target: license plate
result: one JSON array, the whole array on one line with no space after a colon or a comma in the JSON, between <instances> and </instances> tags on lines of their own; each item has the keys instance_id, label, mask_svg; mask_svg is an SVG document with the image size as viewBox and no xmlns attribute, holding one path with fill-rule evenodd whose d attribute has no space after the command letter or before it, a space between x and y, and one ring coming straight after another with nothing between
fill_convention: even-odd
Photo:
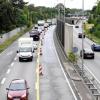
<instances>
[{"instance_id":1,"label":"license plate","mask_svg":"<svg viewBox=\"0 0 100 100\"><path fill-rule=\"evenodd\" d=\"M18 98L14 98L16 99L12 99L15 100L21 100Z\"/></svg>"},{"instance_id":2,"label":"license plate","mask_svg":"<svg viewBox=\"0 0 100 100\"><path fill-rule=\"evenodd\" d=\"M87 57L91 57L91 55L87 55Z\"/></svg>"}]
</instances>

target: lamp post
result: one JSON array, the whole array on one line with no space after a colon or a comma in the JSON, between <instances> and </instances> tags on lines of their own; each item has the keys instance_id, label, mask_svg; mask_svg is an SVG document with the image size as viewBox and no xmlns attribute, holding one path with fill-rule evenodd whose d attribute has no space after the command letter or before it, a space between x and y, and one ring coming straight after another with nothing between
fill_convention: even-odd
<instances>
[{"instance_id":1,"label":"lamp post","mask_svg":"<svg viewBox=\"0 0 100 100\"><path fill-rule=\"evenodd\" d=\"M84 51L83 53L84 47L84 24L83 20L84 14L84 0L82 0L82 67L81 72L82 70L81 74L83 78L84 76Z\"/></svg>"},{"instance_id":2,"label":"lamp post","mask_svg":"<svg viewBox=\"0 0 100 100\"><path fill-rule=\"evenodd\" d=\"M65 1L67 0L64 0L64 25L65 23Z\"/></svg>"}]
</instances>

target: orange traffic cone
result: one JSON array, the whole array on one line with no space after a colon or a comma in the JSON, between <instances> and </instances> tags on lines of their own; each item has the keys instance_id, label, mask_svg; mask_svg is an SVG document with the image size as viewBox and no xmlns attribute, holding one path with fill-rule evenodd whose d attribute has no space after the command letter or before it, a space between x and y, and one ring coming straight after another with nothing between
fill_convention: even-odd
<instances>
[{"instance_id":1,"label":"orange traffic cone","mask_svg":"<svg viewBox=\"0 0 100 100\"><path fill-rule=\"evenodd\" d=\"M39 75L42 75L43 76L42 70L42 66L40 64L39 67Z\"/></svg>"}]
</instances>

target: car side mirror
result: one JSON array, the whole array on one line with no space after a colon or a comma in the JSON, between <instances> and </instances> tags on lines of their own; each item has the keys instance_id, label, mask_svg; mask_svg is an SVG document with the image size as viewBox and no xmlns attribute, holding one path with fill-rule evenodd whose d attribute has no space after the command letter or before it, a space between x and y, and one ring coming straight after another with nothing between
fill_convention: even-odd
<instances>
[{"instance_id":1,"label":"car side mirror","mask_svg":"<svg viewBox=\"0 0 100 100\"><path fill-rule=\"evenodd\" d=\"M30 87L27 87L27 89L30 89Z\"/></svg>"},{"instance_id":2,"label":"car side mirror","mask_svg":"<svg viewBox=\"0 0 100 100\"><path fill-rule=\"evenodd\" d=\"M9 88L6 88L6 90L9 90Z\"/></svg>"},{"instance_id":3,"label":"car side mirror","mask_svg":"<svg viewBox=\"0 0 100 100\"><path fill-rule=\"evenodd\" d=\"M19 53L18 49L16 52Z\"/></svg>"}]
</instances>

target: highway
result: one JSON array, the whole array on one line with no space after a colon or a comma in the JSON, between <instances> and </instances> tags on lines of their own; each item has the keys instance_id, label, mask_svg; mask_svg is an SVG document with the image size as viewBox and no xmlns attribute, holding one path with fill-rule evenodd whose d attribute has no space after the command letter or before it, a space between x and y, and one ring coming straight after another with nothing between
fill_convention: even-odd
<instances>
[{"instance_id":1,"label":"highway","mask_svg":"<svg viewBox=\"0 0 100 100\"><path fill-rule=\"evenodd\" d=\"M84 68L91 73L96 80L99 84L100 86L100 71L99 73L100 69L100 52L94 52L95 54L95 58L93 59L84 59ZM82 39L78 38L78 33L81 32L82 32L82 22L80 20L79 24L78 22L79 28L74 28L73 41L74 39L73 45L77 47L78 47L79 51L78 52L78 56L80 51L82 48L82 44L81 46L82 42ZM91 46L94 42L90 40L87 38L85 38L84 41L84 48L91 48Z\"/></svg>"},{"instance_id":2,"label":"highway","mask_svg":"<svg viewBox=\"0 0 100 100\"><path fill-rule=\"evenodd\" d=\"M73 91L72 91L67 78L65 78L65 74L64 73L60 62L59 61L54 44L53 38L53 34L55 27L55 26L51 27L46 31L45 39L43 41L43 54L40 59L40 61L43 67L43 76L40 76L40 100L78 100L75 98L75 94L73 94ZM30 86L29 93L29 100L36 100L36 89L35 85L36 79L36 66L37 56L35 51L34 56L34 57L32 62L20 62L18 61L18 57L16 52L18 47L17 45L17 41L15 41L15 42L2 53L1 52L0 59L0 100L7 100L7 91L6 89L9 85L12 79L23 79L27 80L28 84L29 88ZM24 36L24 37L28 37L29 35L27 32Z\"/></svg>"}]
</instances>

